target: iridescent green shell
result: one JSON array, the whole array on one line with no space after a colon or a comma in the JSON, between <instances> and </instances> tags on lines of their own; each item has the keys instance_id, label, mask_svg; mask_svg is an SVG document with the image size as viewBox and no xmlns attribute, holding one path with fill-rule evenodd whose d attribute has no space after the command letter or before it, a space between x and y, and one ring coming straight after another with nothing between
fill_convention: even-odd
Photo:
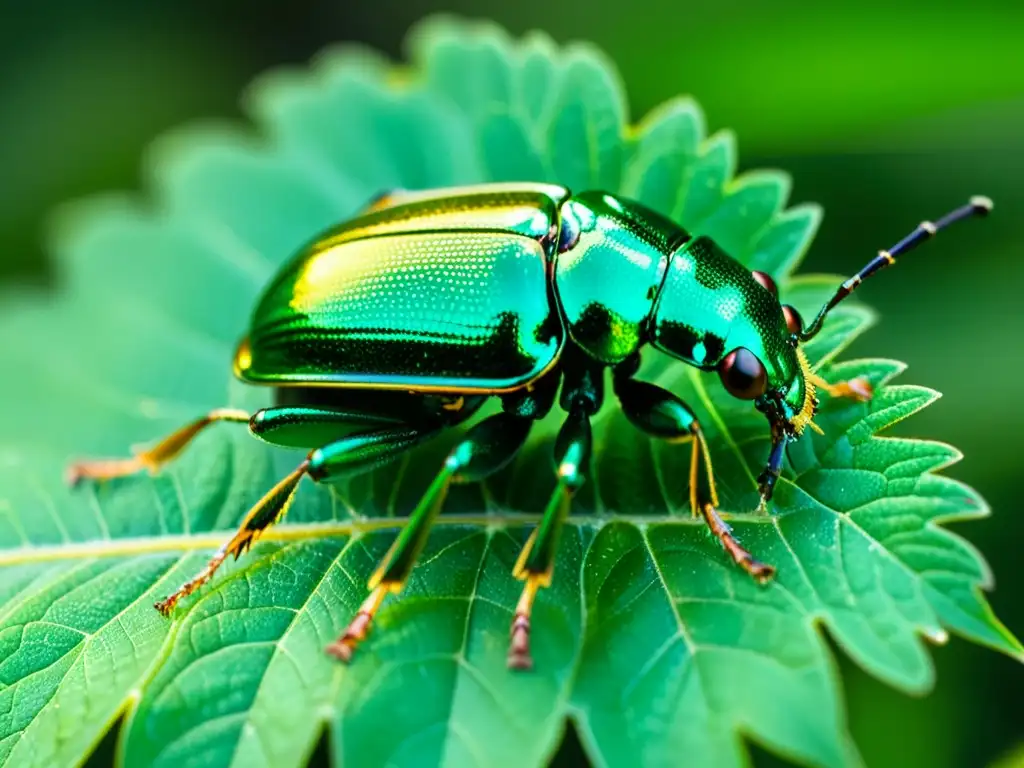
<instances>
[{"instance_id":1,"label":"iridescent green shell","mask_svg":"<svg viewBox=\"0 0 1024 768\"><path fill-rule=\"evenodd\" d=\"M236 353L235 370L244 381L278 386L305 385L454 393L503 393L529 386L557 363L568 340L599 364L621 364L647 342L676 358L708 371L733 349L745 346L765 364L771 386L795 402L803 400L802 379L778 300L752 277L750 271L705 237L691 238L679 225L638 204L595 190L570 197L566 188L544 184L514 183L387 194L360 216L322 235L287 265L267 288L253 315L249 335Z\"/></svg>"},{"instance_id":2,"label":"iridescent green shell","mask_svg":"<svg viewBox=\"0 0 1024 768\"><path fill-rule=\"evenodd\" d=\"M567 249L558 255L555 283L570 338L593 358L610 366L624 361L645 342L647 323L672 250L689 237L682 228L652 210L602 192L584 192L572 197L562 208L563 247Z\"/></svg>"},{"instance_id":3,"label":"iridescent green shell","mask_svg":"<svg viewBox=\"0 0 1024 768\"><path fill-rule=\"evenodd\" d=\"M397 193L381 200L366 213L319 238L285 267L264 293L252 317L249 336L236 355L235 370L244 381L277 385L314 385L459 393L511 391L528 384L556 364L566 336L557 312L551 310L549 265L558 231L558 207L568 194L563 188L546 185L518 184L422 193Z\"/></svg>"}]
</instances>

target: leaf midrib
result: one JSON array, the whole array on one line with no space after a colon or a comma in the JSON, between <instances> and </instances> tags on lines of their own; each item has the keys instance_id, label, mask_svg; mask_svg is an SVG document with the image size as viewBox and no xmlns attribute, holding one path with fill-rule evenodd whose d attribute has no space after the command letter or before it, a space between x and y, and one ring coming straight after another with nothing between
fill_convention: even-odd
<instances>
[{"instance_id":1,"label":"leaf midrib","mask_svg":"<svg viewBox=\"0 0 1024 768\"><path fill-rule=\"evenodd\" d=\"M171 552L187 552L217 549L232 532L226 529L198 534L116 538L56 545L0 550L0 567L86 558L100 558ZM363 534L376 531L401 528L407 521L406 516L352 521L283 525L276 526L260 536L260 543L300 541L329 537ZM576 514L567 517L567 524L582 527L600 528L611 523L627 523L642 529L650 525L702 526L703 520L681 516L643 515ZM498 528L535 524L540 517L540 513L505 513L503 514L445 514L435 521L434 526L475 526ZM725 518L749 523L770 524L773 517L755 512L739 513L722 513Z\"/></svg>"}]
</instances>

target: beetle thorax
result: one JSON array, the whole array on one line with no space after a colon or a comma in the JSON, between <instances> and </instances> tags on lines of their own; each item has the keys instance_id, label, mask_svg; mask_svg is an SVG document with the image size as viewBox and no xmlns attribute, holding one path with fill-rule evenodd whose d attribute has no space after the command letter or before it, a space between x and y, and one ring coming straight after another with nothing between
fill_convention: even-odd
<instances>
[{"instance_id":1,"label":"beetle thorax","mask_svg":"<svg viewBox=\"0 0 1024 768\"><path fill-rule=\"evenodd\" d=\"M591 357L605 364L614 365L628 358L646 341L649 319L672 251L688 238L687 233L675 223L640 205L600 192L584 192L569 199L561 208L561 235L555 275L555 288L570 338Z\"/></svg>"}]
</instances>

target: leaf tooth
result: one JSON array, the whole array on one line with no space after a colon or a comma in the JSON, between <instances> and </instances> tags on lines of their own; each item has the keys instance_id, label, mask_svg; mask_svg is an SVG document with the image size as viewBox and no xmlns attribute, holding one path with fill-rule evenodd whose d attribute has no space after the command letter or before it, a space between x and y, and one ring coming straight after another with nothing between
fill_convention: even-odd
<instances>
[{"instance_id":1,"label":"leaf tooth","mask_svg":"<svg viewBox=\"0 0 1024 768\"><path fill-rule=\"evenodd\" d=\"M681 97L666 102L645 115L639 124L628 131L627 157L623 174L622 191L625 196L638 200L678 222L681 221L683 207L706 129L703 113L692 98Z\"/></svg>"},{"instance_id":2,"label":"leaf tooth","mask_svg":"<svg viewBox=\"0 0 1024 768\"><path fill-rule=\"evenodd\" d=\"M566 48L563 57L555 111L549 131L548 154L557 178L570 189L618 189L621 181L627 111L623 88L617 72L597 49L587 44L577 43Z\"/></svg>"},{"instance_id":3,"label":"leaf tooth","mask_svg":"<svg viewBox=\"0 0 1024 768\"><path fill-rule=\"evenodd\" d=\"M883 439L869 440L859 444L856 449L856 462L871 466L884 466L884 475L890 483L898 481L919 482L922 474L939 471L957 462L962 458L962 454L953 447L941 442L895 437L887 437Z\"/></svg>"},{"instance_id":4,"label":"leaf tooth","mask_svg":"<svg viewBox=\"0 0 1024 768\"><path fill-rule=\"evenodd\" d=\"M754 241L770 224L781 211L789 195L792 183L789 174L775 170L758 170L746 172L726 182L723 191L723 198L716 208L701 224L700 233L713 237L720 246L735 258L748 265L752 254Z\"/></svg>"},{"instance_id":5,"label":"leaf tooth","mask_svg":"<svg viewBox=\"0 0 1024 768\"><path fill-rule=\"evenodd\" d=\"M822 206L812 203L801 203L778 214L774 219L755 239L748 263L751 268L772 274L778 281L786 279L803 259L820 226L823 214Z\"/></svg>"},{"instance_id":6,"label":"leaf tooth","mask_svg":"<svg viewBox=\"0 0 1024 768\"><path fill-rule=\"evenodd\" d=\"M916 385L892 385L885 388L872 399L869 412L861 423L874 434L899 422L924 409L941 397L940 393L932 389Z\"/></svg>"},{"instance_id":7,"label":"leaf tooth","mask_svg":"<svg viewBox=\"0 0 1024 768\"><path fill-rule=\"evenodd\" d=\"M552 113L555 108L555 100L561 76L561 63L558 59L556 46L551 37L544 32L537 31L526 34L516 51L519 66L515 104L525 119L535 126L533 138L539 142L546 127L552 119Z\"/></svg>"},{"instance_id":8,"label":"leaf tooth","mask_svg":"<svg viewBox=\"0 0 1024 768\"><path fill-rule=\"evenodd\" d=\"M691 178L691 183L680 218L682 225L692 232L700 234L703 221L712 214L723 198L725 184L735 175L737 159L736 140L733 132L726 129L717 132L701 143L700 154Z\"/></svg>"}]
</instances>

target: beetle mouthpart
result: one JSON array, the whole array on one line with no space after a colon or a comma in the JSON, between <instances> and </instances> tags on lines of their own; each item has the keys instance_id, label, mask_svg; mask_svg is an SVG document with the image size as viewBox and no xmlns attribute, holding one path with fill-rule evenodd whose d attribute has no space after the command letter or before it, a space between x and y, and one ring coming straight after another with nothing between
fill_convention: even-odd
<instances>
[{"instance_id":1,"label":"beetle mouthpart","mask_svg":"<svg viewBox=\"0 0 1024 768\"><path fill-rule=\"evenodd\" d=\"M815 385L816 377L802 348L798 347L796 353L799 366L804 383L804 400L800 411L791 419L791 424L794 434L799 436L808 424L810 424L815 412L817 401Z\"/></svg>"}]
</instances>

